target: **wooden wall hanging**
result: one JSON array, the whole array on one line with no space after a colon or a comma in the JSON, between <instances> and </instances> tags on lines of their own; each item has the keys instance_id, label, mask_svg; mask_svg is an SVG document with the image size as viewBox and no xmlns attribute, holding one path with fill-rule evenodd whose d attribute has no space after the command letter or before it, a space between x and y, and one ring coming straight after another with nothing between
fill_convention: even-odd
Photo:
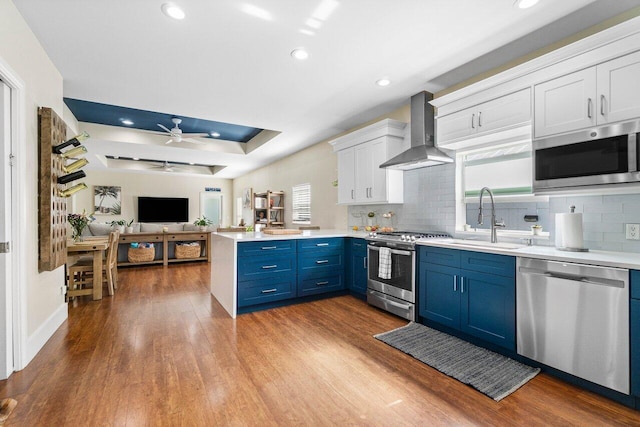
<instances>
[{"instance_id":1,"label":"wooden wall hanging","mask_svg":"<svg viewBox=\"0 0 640 427\"><path fill-rule=\"evenodd\" d=\"M62 168L65 161L59 154L53 154L53 148L66 140L67 126L59 116L50 108L41 107L38 111L39 119L39 207L38 218L39 240L39 271L52 271L66 263L67 217L67 199L59 195L60 191L65 189L66 185L57 183L58 177L65 174Z\"/></svg>"}]
</instances>

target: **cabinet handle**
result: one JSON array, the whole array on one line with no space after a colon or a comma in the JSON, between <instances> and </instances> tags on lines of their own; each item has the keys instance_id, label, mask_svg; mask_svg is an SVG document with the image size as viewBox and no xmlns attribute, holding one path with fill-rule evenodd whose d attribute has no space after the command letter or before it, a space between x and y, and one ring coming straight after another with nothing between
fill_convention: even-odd
<instances>
[{"instance_id":1,"label":"cabinet handle","mask_svg":"<svg viewBox=\"0 0 640 427\"><path fill-rule=\"evenodd\" d=\"M592 118L592 99L590 98L588 98L588 109L587 107L588 118Z\"/></svg>"},{"instance_id":2,"label":"cabinet handle","mask_svg":"<svg viewBox=\"0 0 640 427\"><path fill-rule=\"evenodd\" d=\"M460 279L460 283L461 293L464 293L464 277L461 276Z\"/></svg>"},{"instance_id":3,"label":"cabinet handle","mask_svg":"<svg viewBox=\"0 0 640 427\"><path fill-rule=\"evenodd\" d=\"M269 289L263 290L261 292L262 294L266 294L275 292L278 290L275 288L271 288L273 289Z\"/></svg>"},{"instance_id":4,"label":"cabinet handle","mask_svg":"<svg viewBox=\"0 0 640 427\"><path fill-rule=\"evenodd\" d=\"M368 269L368 257L364 257L363 260L363 267L364 269Z\"/></svg>"},{"instance_id":5,"label":"cabinet handle","mask_svg":"<svg viewBox=\"0 0 640 427\"><path fill-rule=\"evenodd\" d=\"M261 250L270 250L275 249L278 247L276 246L270 246L268 247L261 247Z\"/></svg>"},{"instance_id":6,"label":"cabinet handle","mask_svg":"<svg viewBox=\"0 0 640 427\"><path fill-rule=\"evenodd\" d=\"M354 199L354 191L352 188L351 193L351 198Z\"/></svg>"},{"instance_id":7,"label":"cabinet handle","mask_svg":"<svg viewBox=\"0 0 640 427\"><path fill-rule=\"evenodd\" d=\"M457 290L457 275L454 275L453 278L453 291L456 292Z\"/></svg>"},{"instance_id":8,"label":"cabinet handle","mask_svg":"<svg viewBox=\"0 0 640 427\"><path fill-rule=\"evenodd\" d=\"M321 282L316 282L316 286L322 286L327 285L330 283L327 281L323 281Z\"/></svg>"},{"instance_id":9,"label":"cabinet handle","mask_svg":"<svg viewBox=\"0 0 640 427\"><path fill-rule=\"evenodd\" d=\"M319 247L324 246L329 246L329 243L318 243L315 245Z\"/></svg>"},{"instance_id":10,"label":"cabinet handle","mask_svg":"<svg viewBox=\"0 0 640 427\"><path fill-rule=\"evenodd\" d=\"M329 262L329 260L318 260L317 259L316 264L324 264Z\"/></svg>"},{"instance_id":11,"label":"cabinet handle","mask_svg":"<svg viewBox=\"0 0 640 427\"><path fill-rule=\"evenodd\" d=\"M605 116L605 112L604 108L605 102L605 96L602 94L600 98L600 114L603 116Z\"/></svg>"},{"instance_id":12,"label":"cabinet handle","mask_svg":"<svg viewBox=\"0 0 640 427\"><path fill-rule=\"evenodd\" d=\"M270 269L277 268L277 265L265 265L267 266L263 266L260 268L265 269Z\"/></svg>"},{"instance_id":13,"label":"cabinet handle","mask_svg":"<svg viewBox=\"0 0 640 427\"><path fill-rule=\"evenodd\" d=\"M475 129L475 114L476 113L472 114L471 123L472 130L473 129Z\"/></svg>"},{"instance_id":14,"label":"cabinet handle","mask_svg":"<svg viewBox=\"0 0 640 427\"><path fill-rule=\"evenodd\" d=\"M482 126L481 122L482 112L479 112L478 115L478 127L481 127Z\"/></svg>"}]
</instances>

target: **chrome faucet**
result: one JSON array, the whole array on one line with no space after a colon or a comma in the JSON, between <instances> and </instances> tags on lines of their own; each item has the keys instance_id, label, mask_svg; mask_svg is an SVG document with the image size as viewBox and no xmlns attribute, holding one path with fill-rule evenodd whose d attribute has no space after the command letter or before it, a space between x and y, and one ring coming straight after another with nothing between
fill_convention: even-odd
<instances>
[{"instance_id":1,"label":"chrome faucet","mask_svg":"<svg viewBox=\"0 0 640 427\"><path fill-rule=\"evenodd\" d=\"M478 218L478 224L483 225L483 205L482 201L483 199L483 195L485 191L489 194L491 201L491 243L497 243L497 238L496 227L505 227L506 225L502 220L499 222L496 221L495 212L495 208L494 199L493 195L491 191L488 187L483 187L480 192L480 202Z\"/></svg>"}]
</instances>

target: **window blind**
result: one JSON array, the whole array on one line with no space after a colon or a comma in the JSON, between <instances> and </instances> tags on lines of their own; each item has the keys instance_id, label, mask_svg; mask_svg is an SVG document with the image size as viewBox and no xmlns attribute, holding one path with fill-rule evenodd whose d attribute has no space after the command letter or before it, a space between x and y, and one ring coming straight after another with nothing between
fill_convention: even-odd
<instances>
[{"instance_id":1,"label":"window blind","mask_svg":"<svg viewBox=\"0 0 640 427\"><path fill-rule=\"evenodd\" d=\"M311 224L311 185L307 183L308 184L301 184L297 185L292 188L292 222L299 224Z\"/></svg>"}]
</instances>

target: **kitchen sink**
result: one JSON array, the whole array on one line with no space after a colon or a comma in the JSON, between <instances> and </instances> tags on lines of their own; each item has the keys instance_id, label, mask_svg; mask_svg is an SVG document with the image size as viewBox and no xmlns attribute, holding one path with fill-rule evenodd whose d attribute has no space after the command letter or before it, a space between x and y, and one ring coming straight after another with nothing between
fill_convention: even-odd
<instances>
[{"instance_id":1,"label":"kitchen sink","mask_svg":"<svg viewBox=\"0 0 640 427\"><path fill-rule=\"evenodd\" d=\"M492 249L513 250L520 249L527 246L523 244L502 242L494 243L486 241L471 240L459 239L432 239L429 241L436 243L440 243L444 245L449 245L462 248L477 248Z\"/></svg>"}]
</instances>

